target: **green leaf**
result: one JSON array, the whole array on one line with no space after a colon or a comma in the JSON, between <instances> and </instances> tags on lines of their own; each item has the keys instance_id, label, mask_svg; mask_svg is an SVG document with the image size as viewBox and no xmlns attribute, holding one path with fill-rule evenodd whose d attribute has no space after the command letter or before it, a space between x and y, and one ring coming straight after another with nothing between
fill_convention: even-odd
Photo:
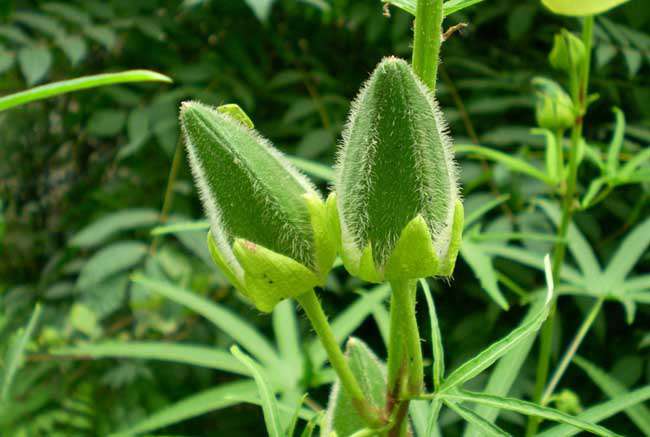
<instances>
[{"instance_id":1,"label":"green leaf","mask_svg":"<svg viewBox=\"0 0 650 437\"><path fill-rule=\"evenodd\" d=\"M146 254L148 249L146 245L140 242L134 241L122 241L107 246L103 248L91 257L83 267L76 282L76 288L82 290L87 289L100 283L107 278L116 273L136 267Z\"/></svg>"},{"instance_id":2,"label":"green leaf","mask_svg":"<svg viewBox=\"0 0 650 437\"><path fill-rule=\"evenodd\" d=\"M531 336L501 358L493 370L483 391L486 393L499 396L506 396L509 392L517 377L520 373L522 367L532 347L535 340L535 336ZM489 406L481 405L474 408L478 415L491 423L495 421L501 410ZM482 432L474 426L470 424L466 429L463 435L465 437L482 437ZM531 305L524 320L525 322L530 320L535 317L537 309L535 305Z\"/></svg>"},{"instance_id":3,"label":"green leaf","mask_svg":"<svg viewBox=\"0 0 650 437\"><path fill-rule=\"evenodd\" d=\"M570 223L567 235L567 243L568 247L576 261L582 272L584 277L592 280L597 281L601 273L601 267L589 243L574 223ZM540 201L539 203L542 209L545 213L553 222L558 227L561 219L561 213L559 209L556 205L546 201Z\"/></svg>"},{"instance_id":4,"label":"green leaf","mask_svg":"<svg viewBox=\"0 0 650 437\"><path fill-rule=\"evenodd\" d=\"M362 390L371 404L378 409L382 409L385 403L386 389L386 374L384 366L368 347L359 339L353 337L348 340L346 348L346 355L351 371L359 382ZM326 421L322 434L328 436L333 432L340 436L349 436L360 430L366 428L366 422L356 413L356 409L351 399L343 388L337 378L328 402Z\"/></svg>"},{"instance_id":5,"label":"green leaf","mask_svg":"<svg viewBox=\"0 0 650 437\"><path fill-rule=\"evenodd\" d=\"M482 288L491 298L495 302L504 310L509 310L509 305L498 286L497 273L492 263L492 259L481 250L481 246L472 243L470 239L466 239L461 247L460 253L463 259L469 266L479 280Z\"/></svg>"},{"instance_id":6,"label":"green leaf","mask_svg":"<svg viewBox=\"0 0 650 437\"><path fill-rule=\"evenodd\" d=\"M650 397L650 386L646 386L634 391L618 396L613 399L589 408L575 418L593 423L597 423L610 417L637 404L647 401ZM568 437L578 434L578 431L571 427L566 425L560 425L549 429L536 437Z\"/></svg>"},{"instance_id":7,"label":"green leaf","mask_svg":"<svg viewBox=\"0 0 650 437\"><path fill-rule=\"evenodd\" d=\"M83 26L91 22L90 16L82 10L74 6L60 2L48 2L40 6L43 10L52 14L60 17L72 23Z\"/></svg>"},{"instance_id":8,"label":"green leaf","mask_svg":"<svg viewBox=\"0 0 650 437\"><path fill-rule=\"evenodd\" d=\"M277 400L267 381L267 377L264 370L255 361L245 354L236 346L231 346L231 352L241 363L245 365L252 375L256 383L259 394L261 399L267 431L270 437L282 437L283 432L278 410Z\"/></svg>"},{"instance_id":9,"label":"green leaf","mask_svg":"<svg viewBox=\"0 0 650 437\"><path fill-rule=\"evenodd\" d=\"M473 154L481 158L488 159L500 163L512 171L528 175L541 181L550 186L554 186L554 180L549 176L535 167L521 159L512 156L502 152L485 147L473 145L456 145L455 148L456 153L460 154L464 153Z\"/></svg>"},{"instance_id":10,"label":"green leaf","mask_svg":"<svg viewBox=\"0 0 650 437\"><path fill-rule=\"evenodd\" d=\"M334 171L332 168L317 162L304 159L293 156L289 156L288 160L298 168L308 174L312 176L327 182L334 182Z\"/></svg>"},{"instance_id":11,"label":"green leaf","mask_svg":"<svg viewBox=\"0 0 650 437\"><path fill-rule=\"evenodd\" d=\"M117 36L113 30L110 27L101 25L88 25L83 28L84 33L90 38L104 46L106 50L112 50L115 45L117 40Z\"/></svg>"},{"instance_id":12,"label":"green leaf","mask_svg":"<svg viewBox=\"0 0 650 437\"><path fill-rule=\"evenodd\" d=\"M432 373L433 379L433 386L437 389L439 388L445 374L444 351L441 334L433 298L428 284L425 279L420 279L420 283L424 292L428 308L431 328L431 336L433 363L433 369Z\"/></svg>"},{"instance_id":13,"label":"green leaf","mask_svg":"<svg viewBox=\"0 0 650 437\"><path fill-rule=\"evenodd\" d=\"M619 168L620 152L624 141L625 125L625 115L620 109L615 107L613 110L615 114L616 119L614 133L608 150L607 165L607 172L612 176L616 174Z\"/></svg>"},{"instance_id":14,"label":"green leaf","mask_svg":"<svg viewBox=\"0 0 650 437\"><path fill-rule=\"evenodd\" d=\"M619 396L628 394L626 387L620 382L596 366L580 356L576 356L573 361L581 368L608 397L613 398ZM650 409L641 404L625 408L625 412L629 417L639 428L645 435L650 435Z\"/></svg>"},{"instance_id":15,"label":"green leaf","mask_svg":"<svg viewBox=\"0 0 650 437\"><path fill-rule=\"evenodd\" d=\"M54 38L60 38L65 34L65 30L58 21L45 15L24 11L20 12L16 12L12 17L17 21L43 33L48 36Z\"/></svg>"},{"instance_id":16,"label":"green leaf","mask_svg":"<svg viewBox=\"0 0 650 437\"><path fill-rule=\"evenodd\" d=\"M300 340L297 332L299 332L294 303L291 299L286 299L278 304L273 311L273 325L275 337L278 344L278 348L283 362L291 368L289 372L297 377L302 373L302 356Z\"/></svg>"},{"instance_id":17,"label":"green leaf","mask_svg":"<svg viewBox=\"0 0 650 437\"><path fill-rule=\"evenodd\" d=\"M111 137L115 136L121 132L126 122L126 113L122 110L105 109L93 112L87 124L87 131L92 135L100 137Z\"/></svg>"},{"instance_id":18,"label":"green leaf","mask_svg":"<svg viewBox=\"0 0 650 437\"><path fill-rule=\"evenodd\" d=\"M63 37L58 39L57 39L56 43L64 52L70 61L70 63L74 66L78 65L81 60L86 57L87 51L87 47L86 43L84 39L77 35L67 35Z\"/></svg>"},{"instance_id":19,"label":"green leaf","mask_svg":"<svg viewBox=\"0 0 650 437\"><path fill-rule=\"evenodd\" d=\"M201 230L208 230L210 227L209 221L199 220L198 221L184 222L180 222L172 224L161 226L156 227L151 230L151 235L155 236L160 235L173 234L185 232Z\"/></svg>"},{"instance_id":20,"label":"green leaf","mask_svg":"<svg viewBox=\"0 0 650 437\"><path fill-rule=\"evenodd\" d=\"M171 82L171 79L166 76L151 71L143 70L132 70L119 73L112 73L89 76L58 82L51 83L0 98L0 111L31 102L70 92L75 91L120 83L156 81L154 82Z\"/></svg>"},{"instance_id":21,"label":"green leaf","mask_svg":"<svg viewBox=\"0 0 650 437\"><path fill-rule=\"evenodd\" d=\"M335 337L339 342L343 342L372 312L378 305L382 305L384 301L389 294L391 288L386 284L374 287L370 292L364 292L360 298L350 305L332 321L331 326ZM327 355L319 339L315 338L310 343L308 349L314 368L319 369L326 361Z\"/></svg>"},{"instance_id":22,"label":"green leaf","mask_svg":"<svg viewBox=\"0 0 650 437\"><path fill-rule=\"evenodd\" d=\"M270 13L272 4L273 4L274 0L245 0L246 2L253 11L256 17L261 21L266 21Z\"/></svg>"},{"instance_id":23,"label":"green leaf","mask_svg":"<svg viewBox=\"0 0 650 437\"><path fill-rule=\"evenodd\" d=\"M0 74L1 74L8 70L13 66L15 59L15 55L11 52L7 51L0 47Z\"/></svg>"},{"instance_id":24,"label":"green leaf","mask_svg":"<svg viewBox=\"0 0 650 437\"><path fill-rule=\"evenodd\" d=\"M104 215L98 220L93 222L74 235L69 243L72 246L83 248L88 248L95 247L106 242L111 237L118 233L139 228L152 226L158 222L159 212L151 209L128 209Z\"/></svg>"},{"instance_id":25,"label":"green leaf","mask_svg":"<svg viewBox=\"0 0 650 437\"><path fill-rule=\"evenodd\" d=\"M650 217L643 222L635 227L625 238L611 259L603 275L602 280L606 283L602 284L604 289L613 291L616 286L624 282L625 279L634 266L641 258L650 244Z\"/></svg>"},{"instance_id":26,"label":"green leaf","mask_svg":"<svg viewBox=\"0 0 650 437\"><path fill-rule=\"evenodd\" d=\"M448 0L443 5L443 14L445 17L459 11L483 1L484 0ZM391 4L413 15L415 15L417 0L382 0L382 2Z\"/></svg>"},{"instance_id":27,"label":"green leaf","mask_svg":"<svg viewBox=\"0 0 650 437\"><path fill-rule=\"evenodd\" d=\"M51 354L77 357L108 358L124 358L166 361L198 366L245 375L249 374L245 367L230 354L225 351L201 346L159 342L132 342L107 342L96 344L90 344L60 348L51 351Z\"/></svg>"},{"instance_id":28,"label":"green leaf","mask_svg":"<svg viewBox=\"0 0 650 437\"><path fill-rule=\"evenodd\" d=\"M502 204L506 201L510 199L510 194L505 194L497 197L481 204L481 206L471 211L467 211L467 214L464 221L464 228L469 229L474 223L482 218L486 213Z\"/></svg>"},{"instance_id":29,"label":"green leaf","mask_svg":"<svg viewBox=\"0 0 650 437\"><path fill-rule=\"evenodd\" d=\"M249 324L236 314L188 290L173 285L169 283L148 278L140 274L136 274L132 278L134 282L141 285L151 291L159 294L198 313L214 324L218 328L226 333L258 359L266 364L279 365L279 359L277 354L268 341Z\"/></svg>"},{"instance_id":30,"label":"green leaf","mask_svg":"<svg viewBox=\"0 0 650 437\"><path fill-rule=\"evenodd\" d=\"M245 398L250 398L255 395L257 390L253 381L238 381L220 385L215 388L206 390L186 398L163 409L132 426L118 432L114 437L141 434L192 418L209 412L226 408L243 402Z\"/></svg>"},{"instance_id":31,"label":"green leaf","mask_svg":"<svg viewBox=\"0 0 650 437\"><path fill-rule=\"evenodd\" d=\"M551 408L545 407L529 402L516 399L490 395L482 393L463 391L456 393L447 393L439 395L446 399L450 399L454 401L471 402L487 405L503 409L558 422L564 423L595 434L601 436L616 436L618 435L605 428L585 421Z\"/></svg>"},{"instance_id":32,"label":"green leaf","mask_svg":"<svg viewBox=\"0 0 650 437\"><path fill-rule=\"evenodd\" d=\"M510 436L510 434L483 418L473 411L455 403L456 402L445 402L446 405L469 423L474 425L481 430L484 436L500 437L503 436Z\"/></svg>"},{"instance_id":33,"label":"green leaf","mask_svg":"<svg viewBox=\"0 0 650 437\"><path fill-rule=\"evenodd\" d=\"M646 162L650 160L650 148L646 148L634 156L626 163L622 167L617 176L623 180L626 180L631 177L635 170Z\"/></svg>"},{"instance_id":34,"label":"green leaf","mask_svg":"<svg viewBox=\"0 0 650 437\"><path fill-rule=\"evenodd\" d=\"M37 304L33 311L26 328L15 333L9 342L8 348L3 360L2 377L2 382L0 396L1 401L8 401L10 396L10 392L12 384L17 372L23 364L25 350L39 320L41 312L41 306Z\"/></svg>"},{"instance_id":35,"label":"green leaf","mask_svg":"<svg viewBox=\"0 0 650 437\"><path fill-rule=\"evenodd\" d=\"M26 81L29 86L33 85L42 80L48 72L52 63L52 56L49 50L44 47L35 46L33 47L23 47L18 53L18 62L22 73ZM3 99L0 99L0 110L3 109L2 106Z\"/></svg>"},{"instance_id":36,"label":"green leaf","mask_svg":"<svg viewBox=\"0 0 650 437\"><path fill-rule=\"evenodd\" d=\"M462 386L462 384L478 375L491 366L494 362L537 332L547 317L550 309L553 293L553 287L552 274L550 266L550 260L548 255L544 258L547 288L546 300L537 304L539 306L534 317L528 321L524 320L522 324L505 337L489 346L476 356L459 367L446 378L439 390L447 392L453 388Z\"/></svg>"},{"instance_id":37,"label":"green leaf","mask_svg":"<svg viewBox=\"0 0 650 437\"><path fill-rule=\"evenodd\" d=\"M557 14L573 16L584 16L600 14L621 4L629 0L546 0L542 0L542 3L553 12Z\"/></svg>"}]
</instances>

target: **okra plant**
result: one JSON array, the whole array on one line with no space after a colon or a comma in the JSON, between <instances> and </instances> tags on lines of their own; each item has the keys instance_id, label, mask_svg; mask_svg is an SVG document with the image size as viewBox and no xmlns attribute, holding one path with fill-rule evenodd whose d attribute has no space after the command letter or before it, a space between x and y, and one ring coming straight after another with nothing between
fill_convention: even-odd
<instances>
[{"instance_id":1,"label":"okra plant","mask_svg":"<svg viewBox=\"0 0 650 437\"><path fill-rule=\"evenodd\" d=\"M442 345L433 299L422 281L432 321L433 365L431 384L426 381L416 313L417 283L426 278L450 279L461 244L464 217L452 142L435 96L444 11L442 0L421 0L414 2L391 2L415 13L413 63L390 56L380 62L353 103L340 148L335 183L325 199L299 170L254 129L253 123L243 111L233 104L214 108L195 102L183 103L180 117L190 164L210 225L207 243L214 262L241 293L262 312L271 312L283 299L295 299L308 317L337 375L326 412L320 423L322 436L406 436L414 433L411 418L423 410L428 417L423 435L436 435L440 409L445 405L488 435L508 434L467 407L466 403L483 404L532 416L529 432L535 433L538 418L558 421L602 436L615 434L596 424L548 407L538 398L535 403L483 393L464 391L462 385L536 333L555 305L552 285L559 280L565 243L558 243L552 260L545 259L548 289L519 328L449 374L445 373ZM592 18L586 18L582 41L566 31L557 37L551 57L552 65L569 75L571 92L547 78L535 79L538 94L537 117L540 127L555 132L556 152L549 164L548 181L554 183L565 202L558 239L565 240L574 200L582 121L590 98L587 93ZM348 339L345 355L322 307L316 289L327 299L325 283L338 253L348 273L368 282L391 284L390 317L386 365L359 339ZM236 349L232 352L252 370L258 386L270 435L279 435L277 400L268 394L268 384L251 359ZM567 171L561 145L565 129L573 130ZM565 11L563 2L547 1L548 6L563 13L582 13L577 4ZM588 14L599 11L587 4ZM547 378L540 370L538 382ZM614 3L603 2L604 9Z\"/></svg>"}]
</instances>

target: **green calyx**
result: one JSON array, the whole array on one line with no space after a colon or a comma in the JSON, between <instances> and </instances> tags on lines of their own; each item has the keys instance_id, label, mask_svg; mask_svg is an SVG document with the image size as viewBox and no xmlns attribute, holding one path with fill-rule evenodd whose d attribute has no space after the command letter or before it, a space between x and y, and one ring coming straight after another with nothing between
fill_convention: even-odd
<instances>
[{"instance_id":1,"label":"green calyx","mask_svg":"<svg viewBox=\"0 0 650 437\"><path fill-rule=\"evenodd\" d=\"M451 242L460 239L453 235L455 218L462 209L457 185L455 164L444 120L430 91L419 81L406 61L395 58L386 58L377 67L355 101L344 136L344 143L340 152L336 185L341 233L341 252L343 261L349 272L371 282L380 282L386 279L403 279L452 274L442 267L454 263L448 258L454 258Z\"/></svg>"},{"instance_id":2,"label":"green calyx","mask_svg":"<svg viewBox=\"0 0 650 437\"><path fill-rule=\"evenodd\" d=\"M275 149L252 128L252 122L236 104L215 109L195 102L185 102L181 109L181 120L191 167L205 209L211 224L209 248L215 262L224 272L230 281L262 311L270 311L281 299L298 295L324 282L335 257L336 240L325 230L331 227L327 205L306 178L301 174Z\"/></svg>"},{"instance_id":3,"label":"green calyx","mask_svg":"<svg viewBox=\"0 0 650 437\"><path fill-rule=\"evenodd\" d=\"M576 112L572 101L569 95L565 92L561 86L552 80L540 77L535 77L532 82L535 89L536 99L536 117L538 125L543 128L553 131L558 130L563 130L573 126L576 119Z\"/></svg>"},{"instance_id":4,"label":"green calyx","mask_svg":"<svg viewBox=\"0 0 650 437\"><path fill-rule=\"evenodd\" d=\"M586 50L583 41L567 30L563 29L562 31L554 36L554 42L552 50L549 55L549 61L554 68L570 73L575 71L583 62L586 55Z\"/></svg>"}]
</instances>

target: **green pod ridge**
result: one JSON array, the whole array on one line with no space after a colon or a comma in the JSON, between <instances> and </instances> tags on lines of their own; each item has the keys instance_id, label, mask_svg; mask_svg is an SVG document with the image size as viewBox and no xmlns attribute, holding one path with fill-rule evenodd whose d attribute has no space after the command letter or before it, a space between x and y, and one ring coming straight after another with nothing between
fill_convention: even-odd
<instances>
[{"instance_id":1,"label":"green pod ridge","mask_svg":"<svg viewBox=\"0 0 650 437\"><path fill-rule=\"evenodd\" d=\"M451 237L455 206L459 196L455 163L445 121L431 92L416 76L407 62L391 56L382 60L363 87L353 105L338 158L336 186L342 239L341 246L343 262L351 273L375 282L385 279L385 270L392 253L396 248L404 230L416 217L421 216L431 241L417 244L439 260L446 258ZM413 274L437 272L434 268L406 267L402 256L404 275L409 271ZM374 264L374 269L367 266L370 258Z\"/></svg>"},{"instance_id":2,"label":"green pod ridge","mask_svg":"<svg viewBox=\"0 0 650 437\"><path fill-rule=\"evenodd\" d=\"M305 176L299 173L280 152L275 149L252 128L252 122L239 107L232 105L216 109L196 102L184 102L180 116L191 168L205 210L211 223L208 244L213 259L232 283L262 311L271 311L274 305L282 299L295 296L323 283L334 261L337 241L327 230L333 227L327 205Z\"/></svg>"}]
</instances>

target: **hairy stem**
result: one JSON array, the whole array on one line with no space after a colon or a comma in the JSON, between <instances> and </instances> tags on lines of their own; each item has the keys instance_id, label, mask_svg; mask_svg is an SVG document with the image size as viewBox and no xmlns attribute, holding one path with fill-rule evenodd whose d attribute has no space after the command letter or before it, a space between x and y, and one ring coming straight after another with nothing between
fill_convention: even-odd
<instances>
[{"instance_id":1,"label":"hairy stem","mask_svg":"<svg viewBox=\"0 0 650 437\"><path fill-rule=\"evenodd\" d=\"M579 112L571 133L571 146L569 152L569 168L562 205L562 216L557 235L558 241L554 249L552 266L554 282L558 284L566 250L566 239L573 212L577 180L578 164L578 149L582 136L585 115L587 108L587 101L593 34L594 16L584 17L582 38L586 51L586 55L576 74L577 82L572 78L571 92L574 104ZM534 401L540 403L544 388L547 379L550 359L554 319L556 308L555 302L542 329L540 341L540 351L538 360ZM529 419L526 435L528 437L534 436L541 421L532 415Z\"/></svg>"},{"instance_id":2,"label":"hairy stem","mask_svg":"<svg viewBox=\"0 0 650 437\"><path fill-rule=\"evenodd\" d=\"M442 40L443 0L417 0L412 61L414 71L427 86L435 93L440 50Z\"/></svg>"},{"instance_id":3,"label":"hairy stem","mask_svg":"<svg viewBox=\"0 0 650 437\"><path fill-rule=\"evenodd\" d=\"M297 299L310 321L326 351L330 362L337 374L343 388L352 399L353 404L362 418L372 427L381 427L384 423L377 410L370 404L363 392L359 383L350 368L345 357L340 348L331 328L314 289L301 295Z\"/></svg>"},{"instance_id":4,"label":"hairy stem","mask_svg":"<svg viewBox=\"0 0 650 437\"><path fill-rule=\"evenodd\" d=\"M413 280L391 281L392 292L391 303L391 320L388 357L388 367L387 404L389 416L395 408L398 413L395 420L395 424L389 435L399 436L406 432L405 424L408 413L409 400L403 400L421 393L424 375L420 338L415 311L415 295L417 282Z\"/></svg>"}]
</instances>

